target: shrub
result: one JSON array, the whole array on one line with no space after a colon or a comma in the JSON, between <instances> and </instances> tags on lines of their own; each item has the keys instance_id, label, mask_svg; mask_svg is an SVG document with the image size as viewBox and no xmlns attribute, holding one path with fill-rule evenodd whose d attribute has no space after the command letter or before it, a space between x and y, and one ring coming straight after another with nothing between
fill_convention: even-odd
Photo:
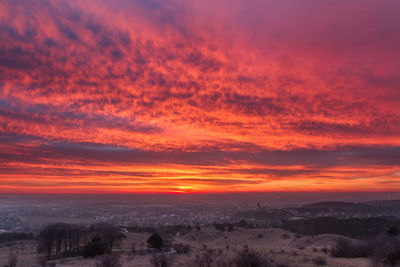
<instances>
[{"instance_id":1,"label":"shrub","mask_svg":"<svg viewBox=\"0 0 400 267\"><path fill-rule=\"evenodd\" d=\"M233 265L234 264L230 261L223 258L217 258L214 265L212 266L223 267L232 267Z\"/></svg>"},{"instance_id":2,"label":"shrub","mask_svg":"<svg viewBox=\"0 0 400 267\"><path fill-rule=\"evenodd\" d=\"M400 250L396 251L389 253L385 261L385 263L389 264L391 266L399 266L400 264Z\"/></svg>"},{"instance_id":3,"label":"shrub","mask_svg":"<svg viewBox=\"0 0 400 267\"><path fill-rule=\"evenodd\" d=\"M212 252L208 251L202 255L200 256L196 255L195 264L195 266L206 267L210 267L214 260L212 256Z\"/></svg>"},{"instance_id":4,"label":"shrub","mask_svg":"<svg viewBox=\"0 0 400 267\"><path fill-rule=\"evenodd\" d=\"M191 249L190 245L180 244L174 244L173 247L177 254L188 254L191 250Z\"/></svg>"},{"instance_id":5,"label":"shrub","mask_svg":"<svg viewBox=\"0 0 400 267\"><path fill-rule=\"evenodd\" d=\"M149 237L149 239L147 241L148 247L156 249L159 249L163 247L164 246L164 242L162 238L159 234L156 233Z\"/></svg>"},{"instance_id":6,"label":"shrub","mask_svg":"<svg viewBox=\"0 0 400 267\"><path fill-rule=\"evenodd\" d=\"M317 258L313 258L312 261L315 265L321 266L323 265L327 265L327 260L323 257L315 257Z\"/></svg>"},{"instance_id":7,"label":"shrub","mask_svg":"<svg viewBox=\"0 0 400 267\"><path fill-rule=\"evenodd\" d=\"M342 238L338 240L336 247L331 250L331 255L334 257L355 258L362 257L368 257L371 253L371 247L366 244L353 244L350 240L343 238Z\"/></svg>"},{"instance_id":8,"label":"shrub","mask_svg":"<svg viewBox=\"0 0 400 267\"><path fill-rule=\"evenodd\" d=\"M286 234L282 234L282 238L286 240L286 239L290 239L292 237L290 235Z\"/></svg>"},{"instance_id":9,"label":"shrub","mask_svg":"<svg viewBox=\"0 0 400 267\"><path fill-rule=\"evenodd\" d=\"M269 260L264 257L256 252L252 251L248 249L244 249L236 255L234 261L237 267L266 267L270 266L268 261Z\"/></svg>"},{"instance_id":10,"label":"shrub","mask_svg":"<svg viewBox=\"0 0 400 267\"><path fill-rule=\"evenodd\" d=\"M393 237L395 237L399 235L400 233L400 229L396 226L392 226L388 228L386 232L388 236Z\"/></svg>"},{"instance_id":11,"label":"shrub","mask_svg":"<svg viewBox=\"0 0 400 267\"><path fill-rule=\"evenodd\" d=\"M118 267L122 266L120 262L120 258L119 255L113 255L109 254L111 255L106 255L101 257L100 260L96 263L96 267Z\"/></svg>"}]
</instances>

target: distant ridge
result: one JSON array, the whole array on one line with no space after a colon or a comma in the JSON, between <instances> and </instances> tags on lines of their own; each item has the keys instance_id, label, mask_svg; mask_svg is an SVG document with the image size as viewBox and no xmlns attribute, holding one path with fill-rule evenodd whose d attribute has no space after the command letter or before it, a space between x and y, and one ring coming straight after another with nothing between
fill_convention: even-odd
<instances>
[{"instance_id":1,"label":"distant ridge","mask_svg":"<svg viewBox=\"0 0 400 267\"><path fill-rule=\"evenodd\" d=\"M363 202L366 203L368 205L375 207L376 207L395 208L400 209L400 199L395 199L397 200L378 200Z\"/></svg>"},{"instance_id":2,"label":"distant ridge","mask_svg":"<svg viewBox=\"0 0 400 267\"><path fill-rule=\"evenodd\" d=\"M302 207L307 208L314 208L335 207L348 207L361 206L365 207L370 205L367 204L354 202L333 201L327 201L325 202L319 202L308 204L303 205Z\"/></svg>"},{"instance_id":3,"label":"distant ridge","mask_svg":"<svg viewBox=\"0 0 400 267\"><path fill-rule=\"evenodd\" d=\"M362 202L353 202L333 201L319 202L303 205L297 209L307 211L344 211L342 212L349 211L353 211L372 212L388 210L400 210L400 200L399 199L395 200L378 200Z\"/></svg>"},{"instance_id":4,"label":"distant ridge","mask_svg":"<svg viewBox=\"0 0 400 267\"><path fill-rule=\"evenodd\" d=\"M367 204L363 203L343 202L337 201L329 201L325 202L319 202L308 204L301 206L301 209L305 209L316 210L323 209L346 210L360 209L364 210L370 208L371 208L371 206Z\"/></svg>"}]
</instances>

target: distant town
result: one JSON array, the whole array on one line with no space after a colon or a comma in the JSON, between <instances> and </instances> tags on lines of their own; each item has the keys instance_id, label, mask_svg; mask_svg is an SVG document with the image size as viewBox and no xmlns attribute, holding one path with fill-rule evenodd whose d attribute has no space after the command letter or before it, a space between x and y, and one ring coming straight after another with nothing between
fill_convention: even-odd
<instances>
[{"instance_id":1,"label":"distant town","mask_svg":"<svg viewBox=\"0 0 400 267\"><path fill-rule=\"evenodd\" d=\"M344 195L340 196L307 194L254 194L189 195L3 195L0 199L0 265L4 262L5 266L41 266L45 267L90 266L104 267L141 266L167 267L174 266L218 267L225 266L247 267L278 266L314 266L318 265L358 267L391 263L396 264L400 261L397 244L400 244L400 201L388 194L386 199L381 198L386 194L374 195Z\"/></svg>"}]
</instances>

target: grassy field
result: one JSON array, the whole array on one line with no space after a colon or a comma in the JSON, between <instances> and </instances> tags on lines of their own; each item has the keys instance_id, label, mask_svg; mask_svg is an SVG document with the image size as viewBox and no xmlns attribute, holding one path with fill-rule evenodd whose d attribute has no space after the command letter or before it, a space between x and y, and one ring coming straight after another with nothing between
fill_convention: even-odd
<instances>
[{"instance_id":1,"label":"grassy field","mask_svg":"<svg viewBox=\"0 0 400 267\"><path fill-rule=\"evenodd\" d=\"M278 266L278 264L286 264L286 266L316 266L313 260L319 257L323 257L327 262L326 266L356 267L371 266L370 262L366 259L361 258L355 259L333 258L324 252L325 248L331 248L339 237L335 235L301 236L279 229L236 229L232 232L221 232L216 230L212 227L204 227L199 231L192 231L173 236L168 238L170 242L190 245L192 251L187 254L171 254L173 263L173 266L196 266L196 257L201 257L207 253L211 253L213 259L212 266L221 266L222 261L229 265L232 259L236 256L238 252L246 248L256 252L269 259L272 266ZM126 233L127 238L122 240L118 248L112 253L120 255L120 261L123 266L153 266L151 263L151 254L132 253L132 244L135 244L136 251L142 249L146 249L146 241L151 234L149 233ZM37 245L35 241L20 241L14 246L18 253L18 266L39 266L36 250ZM74 257L70 258L60 259L55 260L58 266L62 267L73 266L96 266L97 259L84 259L81 257ZM10 247L7 245L3 245L0 249L0 266L6 265Z\"/></svg>"}]
</instances>

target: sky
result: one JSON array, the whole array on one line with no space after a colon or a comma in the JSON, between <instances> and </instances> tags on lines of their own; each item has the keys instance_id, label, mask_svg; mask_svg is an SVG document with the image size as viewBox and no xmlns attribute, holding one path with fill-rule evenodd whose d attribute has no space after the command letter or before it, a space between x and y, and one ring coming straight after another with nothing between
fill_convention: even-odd
<instances>
[{"instance_id":1,"label":"sky","mask_svg":"<svg viewBox=\"0 0 400 267\"><path fill-rule=\"evenodd\" d=\"M89 1L67 0L5 0L0 2L0 192L39 193L109 193L114 192L163 193L314 191L400 191L400 15L400 0L281 0L277 1L263 0L97 0Z\"/></svg>"}]
</instances>

